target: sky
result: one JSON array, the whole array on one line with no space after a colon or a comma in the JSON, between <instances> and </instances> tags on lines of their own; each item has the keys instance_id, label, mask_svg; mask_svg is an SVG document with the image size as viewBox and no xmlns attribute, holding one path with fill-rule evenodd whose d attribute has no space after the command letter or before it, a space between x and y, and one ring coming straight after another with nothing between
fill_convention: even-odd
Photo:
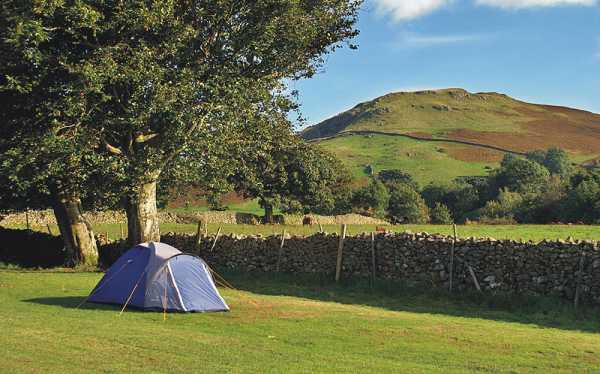
<instances>
[{"instance_id":1,"label":"sky","mask_svg":"<svg viewBox=\"0 0 600 374\"><path fill-rule=\"evenodd\" d=\"M600 113L600 0L364 0L357 26L361 34L353 41L359 45L359 50L341 49L328 56L322 71L313 78L293 83L292 87L300 92L301 111L308 125L312 125L363 102L391 92L454 87L464 88L472 92L499 92L529 102L568 106Z\"/></svg>"}]
</instances>

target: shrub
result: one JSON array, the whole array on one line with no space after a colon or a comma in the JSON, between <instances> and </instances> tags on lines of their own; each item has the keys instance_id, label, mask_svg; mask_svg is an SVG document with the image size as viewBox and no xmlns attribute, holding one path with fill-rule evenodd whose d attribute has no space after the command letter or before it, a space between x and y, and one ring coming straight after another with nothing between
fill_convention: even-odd
<instances>
[{"instance_id":1,"label":"shrub","mask_svg":"<svg viewBox=\"0 0 600 374\"><path fill-rule=\"evenodd\" d=\"M395 186L390 195L388 209L388 215L393 223L427 223L429 220L429 215L428 208L425 202L418 192L408 185L402 184Z\"/></svg>"},{"instance_id":2,"label":"shrub","mask_svg":"<svg viewBox=\"0 0 600 374\"><path fill-rule=\"evenodd\" d=\"M377 215L383 215L386 207L387 207L390 196L386 186L380 181L376 179L371 179L370 183L366 186L355 191L352 198L352 207L368 211Z\"/></svg>"},{"instance_id":3,"label":"shrub","mask_svg":"<svg viewBox=\"0 0 600 374\"><path fill-rule=\"evenodd\" d=\"M436 224L453 224L453 219L450 211L446 205L440 203L436 203L433 209L430 210L430 215L431 223Z\"/></svg>"}]
</instances>

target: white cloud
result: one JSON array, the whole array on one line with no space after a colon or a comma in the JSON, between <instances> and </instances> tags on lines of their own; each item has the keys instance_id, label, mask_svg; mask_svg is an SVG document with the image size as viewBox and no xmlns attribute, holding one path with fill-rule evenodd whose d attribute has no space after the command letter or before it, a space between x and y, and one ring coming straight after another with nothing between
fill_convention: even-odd
<instances>
[{"instance_id":1,"label":"white cloud","mask_svg":"<svg viewBox=\"0 0 600 374\"><path fill-rule=\"evenodd\" d=\"M431 35L412 33L404 33L399 38L396 44L396 46L407 48L410 47L425 47L438 45L442 45L464 43L476 42L490 39L493 36L489 34L455 34Z\"/></svg>"},{"instance_id":2,"label":"white cloud","mask_svg":"<svg viewBox=\"0 0 600 374\"><path fill-rule=\"evenodd\" d=\"M430 13L452 2L454 0L374 0L377 12L384 15L390 14L393 20L398 22L412 19L420 17Z\"/></svg>"},{"instance_id":3,"label":"white cloud","mask_svg":"<svg viewBox=\"0 0 600 374\"><path fill-rule=\"evenodd\" d=\"M508 9L520 9L536 7L544 7L567 6L595 6L598 0L476 0L476 4L503 8Z\"/></svg>"}]
</instances>

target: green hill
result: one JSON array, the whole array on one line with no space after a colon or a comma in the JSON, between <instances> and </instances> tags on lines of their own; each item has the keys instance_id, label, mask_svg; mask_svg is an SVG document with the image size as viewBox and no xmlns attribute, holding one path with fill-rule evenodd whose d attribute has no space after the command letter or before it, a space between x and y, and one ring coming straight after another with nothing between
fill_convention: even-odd
<instances>
[{"instance_id":1,"label":"green hill","mask_svg":"<svg viewBox=\"0 0 600 374\"><path fill-rule=\"evenodd\" d=\"M442 181L463 175L485 175L488 169L496 166L506 152L522 153L530 150L558 146L566 150L575 162L583 163L600 157L600 115L584 111L563 107L526 103L498 93L470 93L462 89L455 88L431 91L407 92L392 93L358 105L351 109L304 130L301 134L304 138L317 142L326 149L338 155L352 170L356 177L364 176L365 165L371 165L376 171L389 168L400 168L414 175L419 182Z\"/></svg>"}]
</instances>

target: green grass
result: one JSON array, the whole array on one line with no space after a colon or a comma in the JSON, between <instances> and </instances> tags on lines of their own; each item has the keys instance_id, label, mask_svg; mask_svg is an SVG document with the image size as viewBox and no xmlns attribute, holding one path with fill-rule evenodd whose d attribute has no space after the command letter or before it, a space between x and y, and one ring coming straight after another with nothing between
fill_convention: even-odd
<instances>
[{"instance_id":1,"label":"green grass","mask_svg":"<svg viewBox=\"0 0 600 374\"><path fill-rule=\"evenodd\" d=\"M224 274L239 290L221 290L232 311L227 313L191 314L169 314L164 322L161 313L128 311L119 317L117 307L93 305L75 308L102 276L98 273L73 273L0 271L0 345L2 352L0 373L64 372L133 373L245 372L252 373L374 372L423 373L550 373L597 372L600 365L600 322L598 310L584 308L575 314L569 305L553 300L520 300L480 296L450 297L446 294L381 286L373 292L362 284L333 285L329 280L296 276L271 276L256 274Z\"/></svg>"},{"instance_id":2,"label":"green grass","mask_svg":"<svg viewBox=\"0 0 600 374\"><path fill-rule=\"evenodd\" d=\"M468 148L468 146L459 146L447 143L435 143L391 136L379 135L366 136L362 135L352 135L324 140L319 143L323 148L335 154L351 171L355 178L366 177L365 165L370 164L376 173L384 169L400 169L410 174L419 183L424 186L430 182L447 182L459 176L482 175L487 175L486 167L493 168L499 166L497 162L462 161L452 157L444 150L453 149Z\"/></svg>"},{"instance_id":3,"label":"green grass","mask_svg":"<svg viewBox=\"0 0 600 374\"><path fill-rule=\"evenodd\" d=\"M492 237L496 239L509 239L531 241L551 240L572 238L582 240L600 240L600 225L521 225L457 225L457 232L460 237L476 237L483 238ZM214 234L220 226L223 234L258 235L279 235L285 230L288 234L306 236L319 232L319 225L242 225L213 223L208 226L209 233ZM399 225L381 226L391 231L400 232L406 231L436 233L452 235L452 227L448 225L436 225L424 224L422 225ZM126 236L126 224L111 223L95 225L94 229L96 233L103 234L108 233L109 237L113 239L120 237L122 226ZM160 232L196 233L197 226L193 224L162 223ZM367 232L372 232L376 230L377 225L348 225L348 235L354 235ZM324 231L330 233L341 231L339 225L323 225ZM47 227L34 227L33 229L47 231ZM58 232L57 226L51 226L54 234Z\"/></svg>"},{"instance_id":4,"label":"green grass","mask_svg":"<svg viewBox=\"0 0 600 374\"><path fill-rule=\"evenodd\" d=\"M235 212L240 213L247 213L259 215L264 215L264 210L259 204L258 199L252 199L240 203L230 204L226 204L227 211ZM198 206L192 205L188 207L170 208L165 209L166 211L176 213L191 213L204 212L209 210L209 206ZM281 212L277 209L274 209L274 214L278 214Z\"/></svg>"},{"instance_id":5,"label":"green grass","mask_svg":"<svg viewBox=\"0 0 600 374\"><path fill-rule=\"evenodd\" d=\"M388 112L384 115L363 116L354 122L349 129L354 130L372 130L407 133L414 132L423 132L442 137L453 130L468 129L479 131L510 132L523 132L515 118L521 121L527 120L514 109L523 104L503 95L474 95L456 100L451 93L461 91L451 90L439 90L437 94L398 93L386 95L371 102L374 110L385 108ZM441 105L446 105L453 110L447 111L434 108Z\"/></svg>"}]
</instances>

